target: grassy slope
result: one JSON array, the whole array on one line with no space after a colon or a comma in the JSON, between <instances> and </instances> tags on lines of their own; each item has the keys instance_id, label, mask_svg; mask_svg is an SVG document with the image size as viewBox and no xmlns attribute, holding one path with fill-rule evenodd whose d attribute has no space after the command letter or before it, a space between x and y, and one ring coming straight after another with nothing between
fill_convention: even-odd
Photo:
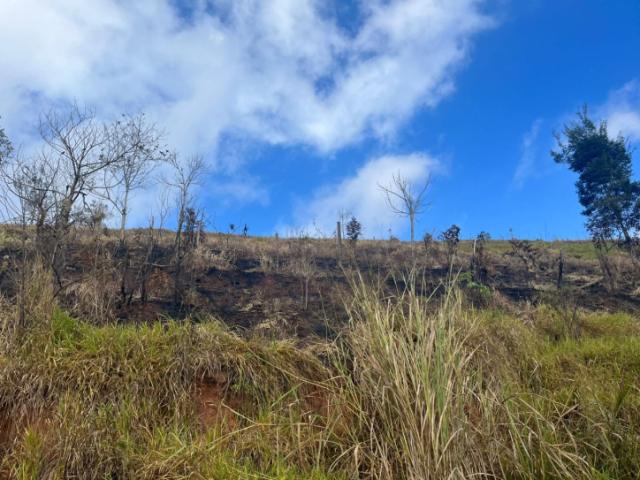
<instances>
[{"instance_id":1,"label":"grassy slope","mask_svg":"<svg viewBox=\"0 0 640 480\"><path fill-rule=\"evenodd\" d=\"M56 310L50 323L43 323L28 334L20 345L0 356L0 419L4 420L2 475L12 478L281 478L466 478L476 474L512 478L637 478L640 470L640 329L638 320L627 315L583 314L576 318L542 306L526 322L497 310L473 311L464 309L458 293L452 291L435 311L410 291L388 300L377 289L356 282L352 304L346 305L352 324L334 345L313 345L303 350L290 343L238 338L215 321L197 325L170 323L151 326L90 326Z\"/></svg>"},{"instance_id":2,"label":"grassy slope","mask_svg":"<svg viewBox=\"0 0 640 480\"><path fill-rule=\"evenodd\" d=\"M596 252L592 242L587 240L556 240L552 241L532 240L533 246L539 249L544 250L556 255L562 251L565 256L583 260L597 260ZM487 250L496 255L503 255L511 251L512 247L508 240L491 240L487 242ZM461 251L467 253L471 253L473 249L473 240L463 240L461 243Z\"/></svg>"}]
</instances>

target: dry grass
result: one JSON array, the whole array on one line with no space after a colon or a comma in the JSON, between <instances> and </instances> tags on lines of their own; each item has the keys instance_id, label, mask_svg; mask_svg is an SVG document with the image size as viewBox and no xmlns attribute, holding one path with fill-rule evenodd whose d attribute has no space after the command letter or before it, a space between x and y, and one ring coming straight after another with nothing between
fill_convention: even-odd
<instances>
[{"instance_id":1,"label":"dry grass","mask_svg":"<svg viewBox=\"0 0 640 480\"><path fill-rule=\"evenodd\" d=\"M208 478L343 479L570 478L638 478L640 451L640 335L637 319L622 315L586 314L580 317L581 334L557 337L547 333L562 326L563 317L554 310L537 309L531 323L497 310L477 311L466 307L460 292L452 285L437 302L419 294L414 275L404 280L406 287L391 295L377 283L356 276L346 306L349 324L334 343L297 346L290 341L270 341L260 337L240 338L212 319L199 324L168 322L142 326L95 326L77 320L56 308L46 289L34 290L29 314L33 319L25 336L0 355L0 451L0 476L10 478L94 478L203 479ZM45 275L34 270L33 289Z\"/></svg>"}]
</instances>

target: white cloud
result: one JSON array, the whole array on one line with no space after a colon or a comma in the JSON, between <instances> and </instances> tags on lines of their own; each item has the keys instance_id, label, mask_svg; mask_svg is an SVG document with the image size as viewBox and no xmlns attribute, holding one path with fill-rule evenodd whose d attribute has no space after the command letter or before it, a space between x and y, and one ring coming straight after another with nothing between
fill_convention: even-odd
<instances>
[{"instance_id":1,"label":"white cloud","mask_svg":"<svg viewBox=\"0 0 640 480\"><path fill-rule=\"evenodd\" d=\"M257 203L263 206L267 206L270 202L270 196L268 191L257 179L249 177L245 177L241 179L235 178L222 181L210 186L207 193L216 197L223 205L227 207L232 205L236 206L246 203Z\"/></svg>"},{"instance_id":2,"label":"white cloud","mask_svg":"<svg viewBox=\"0 0 640 480\"><path fill-rule=\"evenodd\" d=\"M414 153L408 155L384 156L370 160L351 177L344 179L335 185L325 186L316 191L312 198L299 204L295 213L297 223L295 228L282 227L277 230L288 232L304 231L308 234L331 235L341 212L345 212L356 217L362 224L365 237L386 236L390 227L395 234L406 229L407 220L394 214L387 204L386 198L379 185L388 186L394 175L400 174L416 186L423 184L431 174L440 172L441 164L431 156L421 153Z\"/></svg>"},{"instance_id":3,"label":"white cloud","mask_svg":"<svg viewBox=\"0 0 640 480\"><path fill-rule=\"evenodd\" d=\"M640 142L640 81L632 80L618 89L610 91L607 101L589 111L589 115L598 121L605 120L607 123L609 135L614 138L621 135L633 143ZM545 156L548 160L548 150L558 150L558 142L553 139L549 148L545 148L550 135L545 131L541 132L541 128L544 123L542 119L536 119L522 138L521 155L512 179L512 187L519 189L531 178L549 173L548 162L541 164L540 162L536 163L536 156L541 154L543 147ZM576 121L576 114L573 112L562 115L553 122L556 131L563 131L563 125L571 124Z\"/></svg>"},{"instance_id":4,"label":"white cloud","mask_svg":"<svg viewBox=\"0 0 640 480\"><path fill-rule=\"evenodd\" d=\"M599 116L607 120L608 128L609 133L613 136L621 135L633 142L640 142L640 83L637 79L629 82L619 89L612 92L607 101L599 110Z\"/></svg>"},{"instance_id":5,"label":"white cloud","mask_svg":"<svg viewBox=\"0 0 640 480\"><path fill-rule=\"evenodd\" d=\"M532 124L529 130L522 138L522 144L521 148L522 152L521 156L513 176L512 185L517 188L520 188L524 185L525 181L535 174L536 143L538 139L542 122L542 119L536 119Z\"/></svg>"},{"instance_id":6,"label":"white cloud","mask_svg":"<svg viewBox=\"0 0 640 480\"><path fill-rule=\"evenodd\" d=\"M214 153L222 132L240 133L268 143L310 144L323 153L338 149L368 135L388 136L419 107L435 105L453 89L453 72L466 60L472 35L491 26L491 20L480 12L481 0L378 0L361 3L362 22L356 32L347 33L322 0L203 0L188 2L194 8L189 20L180 16L169 0L140 0L133 2L113 0L1 0L0 15L0 115L17 142L28 142L31 122L42 104L73 100L93 104L105 116L141 108L165 126L174 145L186 153Z\"/></svg>"}]
</instances>

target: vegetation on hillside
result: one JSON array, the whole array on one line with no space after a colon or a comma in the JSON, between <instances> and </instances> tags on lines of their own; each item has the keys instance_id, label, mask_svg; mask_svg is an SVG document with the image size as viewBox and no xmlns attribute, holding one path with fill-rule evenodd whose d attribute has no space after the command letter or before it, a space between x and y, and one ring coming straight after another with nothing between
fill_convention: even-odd
<instances>
[{"instance_id":1,"label":"vegetation on hillside","mask_svg":"<svg viewBox=\"0 0 640 480\"><path fill-rule=\"evenodd\" d=\"M580 124L569 126L555 158L579 174L578 188L593 242L545 242L522 239L492 240L486 231L463 241L458 224L437 235L426 232L421 245L415 243L416 219L425 212L428 181L420 189L398 174L382 192L393 211L409 219L411 241L362 239L366 226L342 211L333 238L311 238L304 232L292 238L250 238L246 223L239 236L233 223L226 233L207 232L204 213L192 192L207 170L201 157L183 158L162 146L162 134L141 115L103 123L90 111L74 107L41 117L42 153L21 158L0 129L0 179L6 216L0 238L0 478L177 479L271 478L276 479L390 479L537 478L638 479L640 470L640 340L637 237L640 187L631 178L631 157L623 140L612 140L583 113ZM166 197L145 228L127 229L132 191L143 187L158 164L166 171L163 181L175 204ZM109 212L118 216L118 231L104 226ZM175 214L176 231L164 229L169 211Z\"/></svg>"},{"instance_id":2,"label":"vegetation on hillside","mask_svg":"<svg viewBox=\"0 0 640 480\"><path fill-rule=\"evenodd\" d=\"M19 344L6 345L0 360L0 401L2 473L9 478L382 478L468 478L472 476L510 478L636 478L640 467L640 324L630 315L581 313L575 317L542 305L531 312L527 322L501 311L465 309L458 288L450 285L442 298L429 300L410 287L389 296L381 286L354 277L351 296L345 307L349 317L348 327L336 341L295 346L292 342L239 337L215 320L176 323L172 321L145 326L93 326L49 306L51 298L40 297L29 314L41 316ZM420 285L415 277L405 283Z\"/></svg>"}]
</instances>

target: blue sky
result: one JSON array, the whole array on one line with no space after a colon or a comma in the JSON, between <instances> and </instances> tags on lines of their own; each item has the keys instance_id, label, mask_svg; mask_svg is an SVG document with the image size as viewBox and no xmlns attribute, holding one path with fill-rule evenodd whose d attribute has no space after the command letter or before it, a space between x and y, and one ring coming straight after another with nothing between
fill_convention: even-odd
<instances>
[{"instance_id":1,"label":"blue sky","mask_svg":"<svg viewBox=\"0 0 640 480\"><path fill-rule=\"evenodd\" d=\"M358 215L368 236L409 235L405 220L392 216L378 187L398 171L418 185L431 174L430 207L418 221L418 233L438 232L456 222L466 238L484 230L501 239L513 234L530 238L582 238L586 236L570 172L552 162L553 134L586 102L596 117L609 120L612 133L622 132L636 146L640 140L640 3L635 0L498 0L397 0L360 2L301 0L195 0L191 1L141 0L134 5L116 0L5 0L0 5L0 114L7 133L26 150L37 144L33 129L39 108L74 100L93 105L104 119L125 111L144 111L168 132L167 142L184 156L202 154L211 168L196 197L216 229L226 230L229 223L248 226L252 234L267 235L300 232L329 236L341 211ZM132 222L144 223L163 187L153 184L138 196Z\"/></svg>"}]
</instances>

